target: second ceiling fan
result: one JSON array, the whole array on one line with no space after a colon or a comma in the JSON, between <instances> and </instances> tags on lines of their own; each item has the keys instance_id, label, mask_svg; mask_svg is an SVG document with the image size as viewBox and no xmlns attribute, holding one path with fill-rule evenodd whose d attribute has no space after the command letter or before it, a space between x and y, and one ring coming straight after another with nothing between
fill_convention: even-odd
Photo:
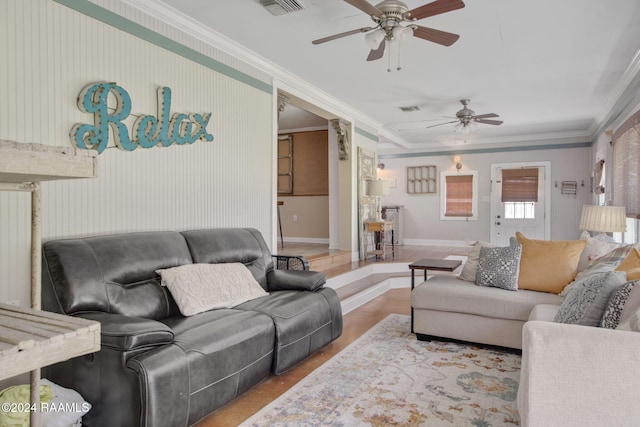
<instances>
[{"instance_id":1,"label":"second ceiling fan","mask_svg":"<svg viewBox=\"0 0 640 427\"><path fill-rule=\"evenodd\" d=\"M425 124L434 120L429 120L405 123L400 123L391 125L395 130L402 131L425 129L450 124L455 124L457 130L461 130L465 132L469 131L472 125L476 123L500 126L504 122L500 120L493 120L493 118L497 118L500 116L495 113L477 114L468 107L470 100L468 99L461 99L460 102L463 106L463 108L457 112L455 117L450 117L454 120L427 126Z\"/></svg>"},{"instance_id":2,"label":"second ceiling fan","mask_svg":"<svg viewBox=\"0 0 640 427\"><path fill-rule=\"evenodd\" d=\"M445 46L450 46L458 40L459 35L435 29L414 24L415 21L459 9L465 6L462 0L437 0L410 10L404 2L397 0L385 0L375 6L364 0L342 0L370 15L376 26L370 27L365 27L337 34L312 41L316 45L358 33L368 33L365 38L371 49L366 61L379 60L384 54L386 43L395 40L399 40L413 36ZM406 22L410 25L400 25Z\"/></svg>"}]
</instances>

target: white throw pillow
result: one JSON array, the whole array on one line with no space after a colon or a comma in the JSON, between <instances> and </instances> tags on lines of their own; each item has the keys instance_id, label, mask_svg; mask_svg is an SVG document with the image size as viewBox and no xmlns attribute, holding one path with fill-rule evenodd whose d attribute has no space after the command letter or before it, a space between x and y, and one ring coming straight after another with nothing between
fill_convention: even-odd
<instances>
[{"instance_id":1,"label":"white throw pillow","mask_svg":"<svg viewBox=\"0 0 640 427\"><path fill-rule=\"evenodd\" d=\"M467 259L464 264L461 273L457 277L458 279L466 281L475 282L479 259L480 255L480 251L482 247L494 247L496 246L486 242L481 241L477 241L472 247L468 254Z\"/></svg>"},{"instance_id":2,"label":"white throw pillow","mask_svg":"<svg viewBox=\"0 0 640 427\"><path fill-rule=\"evenodd\" d=\"M592 237L588 236L584 240L588 241L580 257L577 270L579 272L586 270L590 266L592 262L608 253L614 249L618 248L621 244L611 240L605 235L599 235Z\"/></svg>"},{"instance_id":3,"label":"white throw pillow","mask_svg":"<svg viewBox=\"0 0 640 427\"><path fill-rule=\"evenodd\" d=\"M224 263L220 264L189 264L156 271L162 277L162 284L168 288L181 312L185 317L213 309L234 307L244 302L267 295L269 294L260 286L246 266L241 263Z\"/></svg>"}]
</instances>

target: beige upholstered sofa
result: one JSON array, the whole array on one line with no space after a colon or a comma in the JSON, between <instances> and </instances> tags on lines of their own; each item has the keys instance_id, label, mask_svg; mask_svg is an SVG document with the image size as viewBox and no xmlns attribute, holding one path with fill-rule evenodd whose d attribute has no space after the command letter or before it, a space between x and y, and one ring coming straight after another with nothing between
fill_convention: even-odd
<instances>
[{"instance_id":1,"label":"beige upholstered sofa","mask_svg":"<svg viewBox=\"0 0 640 427\"><path fill-rule=\"evenodd\" d=\"M440 337L518 349L522 349L522 329L534 307L539 304L554 304L558 306L562 301L562 297L556 294L525 290L514 292L494 288L477 286L476 283L459 280L455 275L439 274L417 286L413 291L411 297L414 314L413 324L415 332L419 339L428 339L432 337Z\"/></svg>"},{"instance_id":2,"label":"beige upholstered sofa","mask_svg":"<svg viewBox=\"0 0 640 427\"><path fill-rule=\"evenodd\" d=\"M521 377L517 402L523 427L582 426L640 426L640 406L637 401L637 394L640 389L640 364L637 360L640 353L640 334L628 331L554 322L563 302L563 294L525 289L514 291L476 285L451 274L439 274L420 284L412 291L411 300L414 314L413 327L418 339L445 338L506 347L522 350ZM579 256L585 258L603 255L594 251L592 242L585 242ZM602 262L605 267L612 270L621 262L619 258L615 264ZM576 279L583 280L590 272L585 267ZM574 269L573 277L577 274L579 260L573 255ZM523 252L521 260L532 254ZM548 253L560 261L558 254Z\"/></svg>"}]
</instances>

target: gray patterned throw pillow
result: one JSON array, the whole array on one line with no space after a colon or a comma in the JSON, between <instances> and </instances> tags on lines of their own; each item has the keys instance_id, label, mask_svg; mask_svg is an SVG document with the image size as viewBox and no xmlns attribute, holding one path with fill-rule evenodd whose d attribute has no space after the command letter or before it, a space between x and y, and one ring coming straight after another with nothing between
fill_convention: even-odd
<instances>
[{"instance_id":1,"label":"gray patterned throw pillow","mask_svg":"<svg viewBox=\"0 0 640 427\"><path fill-rule=\"evenodd\" d=\"M513 237L510 246L506 247L481 247L476 276L476 284L480 286L495 287L507 290L517 291L518 287L518 279L520 260L522 247Z\"/></svg>"},{"instance_id":2,"label":"gray patterned throw pillow","mask_svg":"<svg viewBox=\"0 0 640 427\"><path fill-rule=\"evenodd\" d=\"M626 273L611 271L610 272L593 274L576 281L566 295L554 320L555 322L562 323L577 324L589 326L598 326L603 315L608 302L612 294L621 286L626 282Z\"/></svg>"},{"instance_id":3,"label":"gray patterned throw pillow","mask_svg":"<svg viewBox=\"0 0 640 427\"><path fill-rule=\"evenodd\" d=\"M617 328L619 324L624 323L640 306L640 280L628 282L618 288L611 296L608 302L600 323L600 327L613 329Z\"/></svg>"}]
</instances>

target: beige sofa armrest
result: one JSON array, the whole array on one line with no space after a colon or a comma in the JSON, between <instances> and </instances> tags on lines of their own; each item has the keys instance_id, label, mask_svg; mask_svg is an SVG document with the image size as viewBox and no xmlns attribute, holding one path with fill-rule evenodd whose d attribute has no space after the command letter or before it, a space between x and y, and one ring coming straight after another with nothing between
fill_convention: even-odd
<instances>
[{"instance_id":1,"label":"beige sofa armrest","mask_svg":"<svg viewBox=\"0 0 640 427\"><path fill-rule=\"evenodd\" d=\"M517 403L523 427L618 426L640 426L640 407L638 400L640 389L640 365L638 358L640 351L640 333L539 321L529 321L523 327L523 342L522 365Z\"/></svg>"}]
</instances>

